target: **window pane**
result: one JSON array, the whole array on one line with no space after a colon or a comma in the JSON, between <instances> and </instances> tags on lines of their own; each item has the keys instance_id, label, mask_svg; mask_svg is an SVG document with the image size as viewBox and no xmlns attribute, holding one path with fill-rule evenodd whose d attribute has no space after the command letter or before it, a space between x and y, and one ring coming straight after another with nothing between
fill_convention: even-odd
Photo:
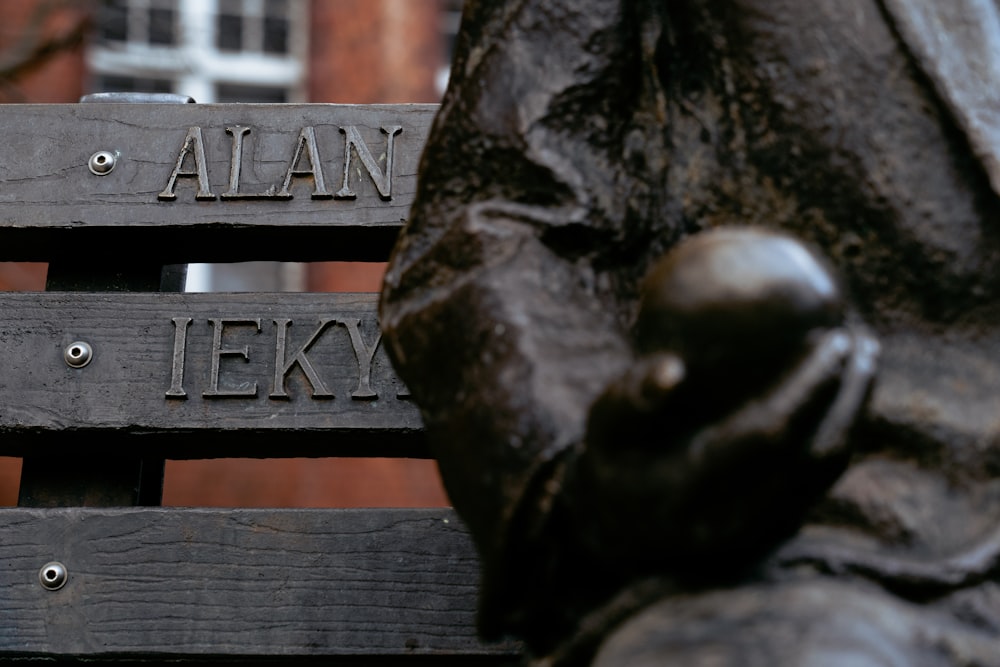
<instances>
[{"instance_id":1,"label":"window pane","mask_svg":"<svg viewBox=\"0 0 1000 667\"><path fill-rule=\"evenodd\" d=\"M242 20L240 16L220 15L218 19L217 45L220 50L227 51L240 51L242 48Z\"/></svg>"},{"instance_id":2,"label":"window pane","mask_svg":"<svg viewBox=\"0 0 1000 667\"><path fill-rule=\"evenodd\" d=\"M283 54L288 53L288 37L289 27L287 19L279 18L265 17L264 22L263 49L264 53Z\"/></svg>"},{"instance_id":3,"label":"window pane","mask_svg":"<svg viewBox=\"0 0 1000 667\"><path fill-rule=\"evenodd\" d=\"M237 0L220 0L216 26L217 30L216 41L217 48L224 51L240 51L243 47L243 28L242 3Z\"/></svg>"},{"instance_id":4,"label":"window pane","mask_svg":"<svg viewBox=\"0 0 1000 667\"><path fill-rule=\"evenodd\" d=\"M286 0L265 0L264 13L266 16L281 17L287 18L288 14L288 4Z\"/></svg>"},{"instance_id":5,"label":"window pane","mask_svg":"<svg viewBox=\"0 0 1000 667\"><path fill-rule=\"evenodd\" d=\"M125 41L127 37L127 21L128 17L126 0L103 0L99 8L98 19L99 34L102 40L109 41Z\"/></svg>"},{"instance_id":6,"label":"window pane","mask_svg":"<svg viewBox=\"0 0 1000 667\"><path fill-rule=\"evenodd\" d=\"M455 43L460 26L462 3L458 0L446 0L441 19L441 26L442 32L445 42L445 56L446 62L450 62L454 49Z\"/></svg>"},{"instance_id":7,"label":"window pane","mask_svg":"<svg viewBox=\"0 0 1000 667\"><path fill-rule=\"evenodd\" d=\"M173 82L170 80L127 76L103 75L95 78L93 92L136 92L169 93L173 92Z\"/></svg>"},{"instance_id":8,"label":"window pane","mask_svg":"<svg viewBox=\"0 0 1000 667\"><path fill-rule=\"evenodd\" d=\"M216 88L216 100L220 103L248 102L259 103L285 103L288 98L287 89L277 87L231 84L219 84Z\"/></svg>"},{"instance_id":9,"label":"window pane","mask_svg":"<svg viewBox=\"0 0 1000 667\"><path fill-rule=\"evenodd\" d=\"M151 8L149 11L149 44L172 45L175 43L175 21L174 10L167 8Z\"/></svg>"},{"instance_id":10,"label":"window pane","mask_svg":"<svg viewBox=\"0 0 1000 667\"><path fill-rule=\"evenodd\" d=\"M288 44L289 24L287 3L283 0L266 0L263 24L263 52L268 53L283 54L288 52Z\"/></svg>"}]
</instances>

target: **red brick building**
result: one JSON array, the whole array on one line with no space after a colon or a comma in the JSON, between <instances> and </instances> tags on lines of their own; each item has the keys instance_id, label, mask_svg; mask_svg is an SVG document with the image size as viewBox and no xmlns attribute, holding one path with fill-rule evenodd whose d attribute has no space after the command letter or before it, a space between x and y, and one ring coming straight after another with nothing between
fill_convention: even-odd
<instances>
[{"instance_id":1,"label":"red brick building","mask_svg":"<svg viewBox=\"0 0 1000 667\"><path fill-rule=\"evenodd\" d=\"M75 103L83 93L119 90L173 92L190 95L200 102L233 101L365 103L437 102L449 57L448 44L458 22L457 0L99 0L22 0L0 5L0 103ZM433 462L408 460L293 459L168 462L163 504L233 506L292 506L439 505L447 503ZM298 267L298 288L307 291L376 291L381 283L382 264L324 263ZM45 265L0 263L0 290L44 290ZM16 504L20 461L0 456L0 505ZM248 273L257 278L286 268L255 266Z\"/></svg>"}]
</instances>

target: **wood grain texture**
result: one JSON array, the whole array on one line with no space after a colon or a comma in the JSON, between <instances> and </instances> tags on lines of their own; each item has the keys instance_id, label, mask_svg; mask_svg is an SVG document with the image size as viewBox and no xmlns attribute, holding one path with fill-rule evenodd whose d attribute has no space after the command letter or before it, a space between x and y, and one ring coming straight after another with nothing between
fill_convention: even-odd
<instances>
[{"instance_id":1,"label":"wood grain texture","mask_svg":"<svg viewBox=\"0 0 1000 667\"><path fill-rule=\"evenodd\" d=\"M388 656L426 655L516 656L516 643L482 644L476 636L474 622L479 566L470 540L452 510L444 509L368 510L42 509L0 509L0 592L0 659L38 655L97 659L109 657L246 657L383 655ZM37 578L41 566L56 559L69 571L68 583L58 591L43 590Z\"/></svg>"},{"instance_id":2,"label":"wood grain texture","mask_svg":"<svg viewBox=\"0 0 1000 667\"><path fill-rule=\"evenodd\" d=\"M110 293L0 293L0 439L0 455L23 455L39 445L31 436L42 436L53 451L79 451L85 440L88 454L100 454L107 435L135 435L130 453L175 458L209 458L223 456L426 456L421 418L381 347L376 311L377 294L276 293L272 294ZM64 359L64 350L76 340L91 344L94 359L83 368L71 368ZM174 364L178 330L186 334L182 377ZM298 352L313 369L312 380L295 359ZM167 392L179 386L186 396L168 397ZM286 337L283 355L277 343L282 331ZM370 355L370 374L365 376L363 360ZM287 365L287 372L275 378L279 364Z\"/></svg>"},{"instance_id":3,"label":"wood grain texture","mask_svg":"<svg viewBox=\"0 0 1000 667\"><path fill-rule=\"evenodd\" d=\"M385 260L406 215L416 187L417 164L437 105L227 104L103 104L9 105L2 110L0 137L5 149L0 157L0 261L49 261L66 258L114 259L126 250L162 264L210 261L251 261ZM172 189L177 198L169 202L158 197L167 188L191 127L200 128L210 200L196 200L198 178L180 175ZM238 192L248 194L280 191L289 171L320 171L329 197L313 198L317 186L313 174L292 175L288 199L223 197L231 188L235 134L243 140ZM348 183L355 198L337 197L343 185L349 132L354 127L382 174L391 173L390 197L383 197L356 150L352 147ZM94 175L87 164L98 150L117 156L114 168L104 175ZM299 150L302 128L313 128L316 167L307 150ZM392 138L392 170L387 170L389 134L381 128L402 127ZM180 171L197 172L193 156L186 154ZM237 127L252 128L245 134L226 132Z\"/></svg>"}]
</instances>

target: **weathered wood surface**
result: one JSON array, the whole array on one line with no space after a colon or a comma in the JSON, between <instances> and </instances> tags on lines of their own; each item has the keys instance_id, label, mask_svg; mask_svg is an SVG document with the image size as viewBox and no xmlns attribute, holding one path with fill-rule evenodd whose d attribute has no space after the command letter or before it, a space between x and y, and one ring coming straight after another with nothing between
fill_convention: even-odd
<instances>
[{"instance_id":1,"label":"weathered wood surface","mask_svg":"<svg viewBox=\"0 0 1000 667\"><path fill-rule=\"evenodd\" d=\"M222 456L425 456L420 413L395 374L382 347L376 316L377 294L292 293L246 294L38 292L0 293L0 455L23 455L37 450L37 440L25 436L43 435L52 451L79 451L84 442L89 455L101 453L107 435L135 435L130 453L171 458L208 458ZM63 354L73 342L87 342L93 350L92 361L79 369L69 366ZM83 439L91 431L99 437ZM177 437L188 432L199 437Z\"/></svg>"},{"instance_id":2,"label":"weathered wood surface","mask_svg":"<svg viewBox=\"0 0 1000 667\"><path fill-rule=\"evenodd\" d=\"M78 448L70 452L61 452L58 457L47 456L44 447L31 447L22 461L17 505L24 507L101 506L159 505L161 501L166 460L161 457L144 456L126 443L116 446L112 441L114 434L102 434L101 444L108 451L117 453L110 457L98 457ZM84 259L58 261L47 266L46 289L56 291L128 291L183 292L186 265L162 266L150 263L144 257L130 257L117 262L92 262Z\"/></svg>"},{"instance_id":3,"label":"weathered wood surface","mask_svg":"<svg viewBox=\"0 0 1000 667\"><path fill-rule=\"evenodd\" d=\"M437 105L225 104L81 104L5 105L0 116L0 220L0 261L49 261L66 258L112 258L123 253L137 253L164 264L204 261L249 261L384 260L408 212L416 185L417 164ZM114 168L101 176L91 172L90 158L102 150L115 157Z\"/></svg>"},{"instance_id":4,"label":"weathered wood surface","mask_svg":"<svg viewBox=\"0 0 1000 667\"><path fill-rule=\"evenodd\" d=\"M0 659L27 656L98 658L110 656L155 659L170 656L208 658L363 655L410 656L450 654L514 656L518 647L512 643L482 645L476 637L474 622L479 565L464 527L450 509L360 510L42 509L0 509ZM40 586L38 572L49 561L63 562L69 574L66 586L53 592Z\"/></svg>"}]
</instances>

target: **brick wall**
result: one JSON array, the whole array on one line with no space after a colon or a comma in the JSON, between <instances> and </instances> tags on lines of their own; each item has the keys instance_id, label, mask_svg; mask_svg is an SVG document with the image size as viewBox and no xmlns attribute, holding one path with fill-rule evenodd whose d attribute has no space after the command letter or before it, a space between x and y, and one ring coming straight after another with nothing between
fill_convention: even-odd
<instances>
[{"instance_id":1,"label":"brick wall","mask_svg":"<svg viewBox=\"0 0 1000 667\"><path fill-rule=\"evenodd\" d=\"M3 3L0 9L0 103L51 103L77 101L82 93L85 73L82 48L89 21L86 2L45 2L41 0L20 0Z\"/></svg>"},{"instance_id":2,"label":"brick wall","mask_svg":"<svg viewBox=\"0 0 1000 667\"><path fill-rule=\"evenodd\" d=\"M440 37L441 2L437 0L319 0L313 4L308 90L313 102L360 103L397 103L438 101L433 78L443 58L444 45Z\"/></svg>"},{"instance_id":3,"label":"brick wall","mask_svg":"<svg viewBox=\"0 0 1000 667\"><path fill-rule=\"evenodd\" d=\"M82 94L85 73L81 37L88 24L88 13L81 9L82 3L57 5L55 10L48 9L51 4L32 0L3 3L0 13L0 103L45 103L76 102ZM0 263L0 290L44 289L45 264L26 264Z\"/></svg>"}]
</instances>

